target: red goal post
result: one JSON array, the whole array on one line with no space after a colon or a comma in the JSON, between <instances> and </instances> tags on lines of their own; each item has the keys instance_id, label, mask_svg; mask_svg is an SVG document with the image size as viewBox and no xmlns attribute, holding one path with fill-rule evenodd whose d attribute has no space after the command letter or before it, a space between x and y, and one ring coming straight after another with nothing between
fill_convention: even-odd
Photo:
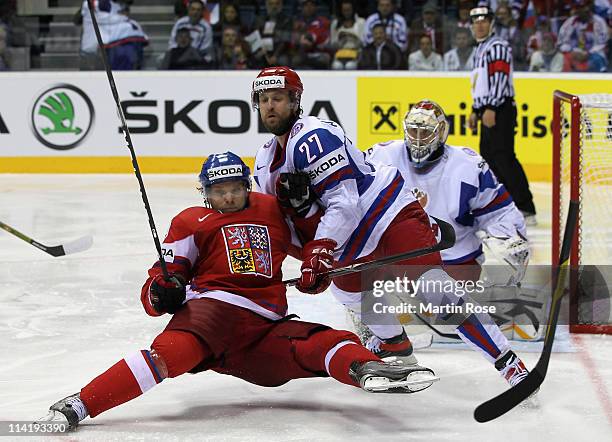
<instances>
[{"instance_id":1,"label":"red goal post","mask_svg":"<svg viewBox=\"0 0 612 442\"><path fill-rule=\"evenodd\" d=\"M576 95L560 91L554 91L552 131L553 139L552 263L557 263L559 255L565 220L570 199L580 201L580 210L578 218L577 234L574 238L570 258L570 266L579 272L572 272L571 286L579 289L571 291L570 308L570 331L574 333L599 333L612 334L612 318L610 293L601 271L606 270L612 265L612 94ZM588 288L584 291L584 275L588 276Z\"/></svg>"}]
</instances>

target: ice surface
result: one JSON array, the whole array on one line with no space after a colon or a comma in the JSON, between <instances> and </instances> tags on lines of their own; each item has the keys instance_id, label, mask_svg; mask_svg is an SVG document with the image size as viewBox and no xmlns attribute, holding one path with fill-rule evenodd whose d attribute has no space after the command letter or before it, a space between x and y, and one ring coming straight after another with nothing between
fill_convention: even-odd
<instances>
[{"instance_id":1,"label":"ice surface","mask_svg":"<svg viewBox=\"0 0 612 442\"><path fill-rule=\"evenodd\" d=\"M420 362L433 368L442 380L424 392L410 395L369 394L328 379L297 380L277 388L258 387L234 378L209 372L167 380L138 399L86 421L69 438L75 440L187 440L231 441L400 440L455 441L460 440L515 441L542 440L547 441L610 440L612 425L612 338L584 335L572 343L576 352L553 354L549 374L539 394L538 408L516 409L490 424L478 424L471 418L475 406L506 389L506 384L485 360L475 352L438 347L419 351ZM45 414L49 404L74 392L131 351L149 347L153 338L164 328L167 318L149 318L141 308L138 295L148 267L157 258L135 177L127 175L0 175L0 220L45 244L53 245L91 233L95 239L91 250L55 259L7 233L0 230L0 421L37 419ZM172 217L185 207L200 203L193 177L144 175L156 223L162 239ZM289 290L290 311L304 319L346 328L344 312L328 292L315 297ZM537 248L534 262L549 262L548 184L532 186L537 198L540 226L529 231ZM528 367L534 366L539 353L521 352ZM286 264L285 278L297 276L296 260Z\"/></svg>"}]
</instances>

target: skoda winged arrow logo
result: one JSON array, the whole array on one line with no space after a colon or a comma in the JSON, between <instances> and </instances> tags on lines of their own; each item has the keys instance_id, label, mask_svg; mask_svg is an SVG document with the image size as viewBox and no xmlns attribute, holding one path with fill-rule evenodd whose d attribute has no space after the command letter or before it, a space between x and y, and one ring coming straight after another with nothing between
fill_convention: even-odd
<instances>
[{"instance_id":1,"label":"skoda winged arrow logo","mask_svg":"<svg viewBox=\"0 0 612 442\"><path fill-rule=\"evenodd\" d=\"M66 84L58 84L40 94L32 107L31 118L32 128L36 137L41 143L50 148L60 150L67 150L78 146L85 138L93 125L94 117L94 111L92 103L88 96L80 89L72 85Z\"/></svg>"}]
</instances>

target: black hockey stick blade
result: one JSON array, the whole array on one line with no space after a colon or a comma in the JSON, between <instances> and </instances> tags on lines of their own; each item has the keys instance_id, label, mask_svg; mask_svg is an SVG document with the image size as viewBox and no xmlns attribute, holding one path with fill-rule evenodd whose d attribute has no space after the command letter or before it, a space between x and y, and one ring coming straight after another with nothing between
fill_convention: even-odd
<instances>
[{"instance_id":1,"label":"black hockey stick blade","mask_svg":"<svg viewBox=\"0 0 612 442\"><path fill-rule=\"evenodd\" d=\"M92 236L88 235L66 243L61 245L49 246L42 244L2 222L0 222L0 228L1 228L14 235L26 242L51 255L57 257L79 252L90 248L93 243L93 239Z\"/></svg>"},{"instance_id":2,"label":"black hockey stick blade","mask_svg":"<svg viewBox=\"0 0 612 442\"><path fill-rule=\"evenodd\" d=\"M426 319L422 317L418 314L414 313L415 316L420 320L430 329L439 336L450 339L458 340L462 339L455 333L446 333L439 330L433 325L429 323Z\"/></svg>"},{"instance_id":3,"label":"black hockey stick blade","mask_svg":"<svg viewBox=\"0 0 612 442\"><path fill-rule=\"evenodd\" d=\"M374 260L361 263L353 264L347 266L334 269L327 273L332 278L349 274L361 272L367 270L426 255L450 248L455 244L455 233L453 227L448 223L437 218L433 217L440 228L441 240L435 245L430 247L418 249ZM300 278L294 278L282 282L287 286L295 286Z\"/></svg>"},{"instance_id":4,"label":"black hockey stick blade","mask_svg":"<svg viewBox=\"0 0 612 442\"><path fill-rule=\"evenodd\" d=\"M570 252L576 228L579 205L578 201L570 201L567 219L557 271L549 316L547 331L544 340L543 351L535 367L524 380L497 396L479 405L474 412L475 420L482 423L498 418L515 407L534 393L544 381L548 368L562 299L565 293L565 279L567 274Z\"/></svg>"}]
</instances>

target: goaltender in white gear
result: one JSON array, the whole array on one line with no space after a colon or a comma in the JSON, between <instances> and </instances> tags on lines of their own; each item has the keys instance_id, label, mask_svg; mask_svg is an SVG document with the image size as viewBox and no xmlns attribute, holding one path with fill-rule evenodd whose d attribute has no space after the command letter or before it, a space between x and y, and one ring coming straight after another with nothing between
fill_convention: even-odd
<instances>
[{"instance_id":1,"label":"goaltender in white gear","mask_svg":"<svg viewBox=\"0 0 612 442\"><path fill-rule=\"evenodd\" d=\"M514 203L509 193L497 179L484 159L470 148L451 146L445 143L449 128L444 112L438 104L425 100L416 104L404 117L405 139L379 143L368 149L368 160L376 166L393 165L399 169L406 182L427 213L450 223L455 230L456 240L454 247L441 251L442 258L445 264L471 264L478 266L484 262L483 243L498 254L514 271L508 284L517 284L523 279L529 256L529 249L524 218Z\"/></svg>"},{"instance_id":2,"label":"goaltender in white gear","mask_svg":"<svg viewBox=\"0 0 612 442\"><path fill-rule=\"evenodd\" d=\"M484 262L483 239L477 233L483 230L486 234L485 241L499 242L498 248L504 259L514 270L510 283L518 283L523 278L529 257L529 249L524 218L503 185L499 183L483 158L467 147L454 147L446 144L449 128L445 113L437 103L424 99L416 104L404 117L404 139L377 144L368 150L366 157L374 166L393 165L398 169L427 213L451 224L455 230L456 240L454 247L440 252L444 263L450 265L472 265L470 269L476 269L477 273L472 275L474 280L478 279L482 262ZM510 348L510 344L488 314L481 313L471 316L455 330L461 339L473 348L477 348L501 373L512 386L518 383L528 374L522 362ZM492 348L500 349L500 356L495 357ZM433 279L444 280L443 274ZM431 302L427 295L422 295L426 301ZM469 271L462 273L464 280Z\"/></svg>"}]
</instances>

